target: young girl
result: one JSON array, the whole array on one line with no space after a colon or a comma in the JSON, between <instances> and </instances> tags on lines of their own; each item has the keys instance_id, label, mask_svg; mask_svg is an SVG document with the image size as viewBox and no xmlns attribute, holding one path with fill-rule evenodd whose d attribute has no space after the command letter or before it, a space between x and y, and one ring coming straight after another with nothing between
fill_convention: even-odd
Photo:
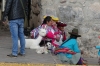
<instances>
[{"instance_id":1,"label":"young girl","mask_svg":"<svg viewBox=\"0 0 100 66\"><path fill-rule=\"evenodd\" d=\"M62 22L57 22L57 25L58 31L62 36L62 41L65 41L67 39L66 34L64 28L68 25Z\"/></svg>"}]
</instances>

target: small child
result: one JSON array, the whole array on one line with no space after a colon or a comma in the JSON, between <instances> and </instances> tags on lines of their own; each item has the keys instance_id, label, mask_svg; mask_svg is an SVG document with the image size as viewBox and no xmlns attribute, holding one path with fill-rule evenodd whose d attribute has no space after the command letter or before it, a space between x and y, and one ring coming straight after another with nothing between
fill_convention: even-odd
<instances>
[{"instance_id":1,"label":"small child","mask_svg":"<svg viewBox=\"0 0 100 66\"><path fill-rule=\"evenodd\" d=\"M95 46L96 49L99 49L98 53L99 59L98 60L99 66L100 64L100 46Z\"/></svg>"},{"instance_id":2,"label":"small child","mask_svg":"<svg viewBox=\"0 0 100 66\"><path fill-rule=\"evenodd\" d=\"M62 22L57 22L57 25L58 31L62 36L62 41L65 41L67 39L66 34L64 28L68 25Z\"/></svg>"}]
</instances>

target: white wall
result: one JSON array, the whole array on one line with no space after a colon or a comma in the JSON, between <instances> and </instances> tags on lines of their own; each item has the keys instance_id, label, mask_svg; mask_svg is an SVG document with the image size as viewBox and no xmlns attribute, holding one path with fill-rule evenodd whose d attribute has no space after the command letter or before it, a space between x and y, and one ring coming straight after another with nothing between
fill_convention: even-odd
<instances>
[{"instance_id":1,"label":"white wall","mask_svg":"<svg viewBox=\"0 0 100 66\"><path fill-rule=\"evenodd\" d=\"M2 11L4 11L5 5L6 0L2 0Z\"/></svg>"}]
</instances>

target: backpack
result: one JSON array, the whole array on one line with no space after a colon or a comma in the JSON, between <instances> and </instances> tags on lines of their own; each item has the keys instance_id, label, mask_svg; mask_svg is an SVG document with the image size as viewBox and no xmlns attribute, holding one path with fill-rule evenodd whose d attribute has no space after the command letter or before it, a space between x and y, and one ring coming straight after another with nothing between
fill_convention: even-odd
<instances>
[{"instance_id":1,"label":"backpack","mask_svg":"<svg viewBox=\"0 0 100 66\"><path fill-rule=\"evenodd\" d=\"M46 26L48 25L41 25L37 27L30 32L31 36L31 38L35 39L35 37L36 39L39 34L39 29L42 28L46 29Z\"/></svg>"}]
</instances>

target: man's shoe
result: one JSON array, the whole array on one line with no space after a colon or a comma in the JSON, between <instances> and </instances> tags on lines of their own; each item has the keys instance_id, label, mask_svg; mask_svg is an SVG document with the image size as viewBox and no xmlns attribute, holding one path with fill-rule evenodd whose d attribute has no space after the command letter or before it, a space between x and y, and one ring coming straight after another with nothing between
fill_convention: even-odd
<instances>
[{"instance_id":1,"label":"man's shoe","mask_svg":"<svg viewBox=\"0 0 100 66\"><path fill-rule=\"evenodd\" d=\"M25 56L25 54L18 53L19 56Z\"/></svg>"},{"instance_id":2,"label":"man's shoe","mask_svg":"<svg viewBox=\"0 0 100 66\"><path fill-rule=\"evenodd\" d=\"M13 57L17 57L17 56L10 54L6 56Z\"/></svg>"}]
</instances>

